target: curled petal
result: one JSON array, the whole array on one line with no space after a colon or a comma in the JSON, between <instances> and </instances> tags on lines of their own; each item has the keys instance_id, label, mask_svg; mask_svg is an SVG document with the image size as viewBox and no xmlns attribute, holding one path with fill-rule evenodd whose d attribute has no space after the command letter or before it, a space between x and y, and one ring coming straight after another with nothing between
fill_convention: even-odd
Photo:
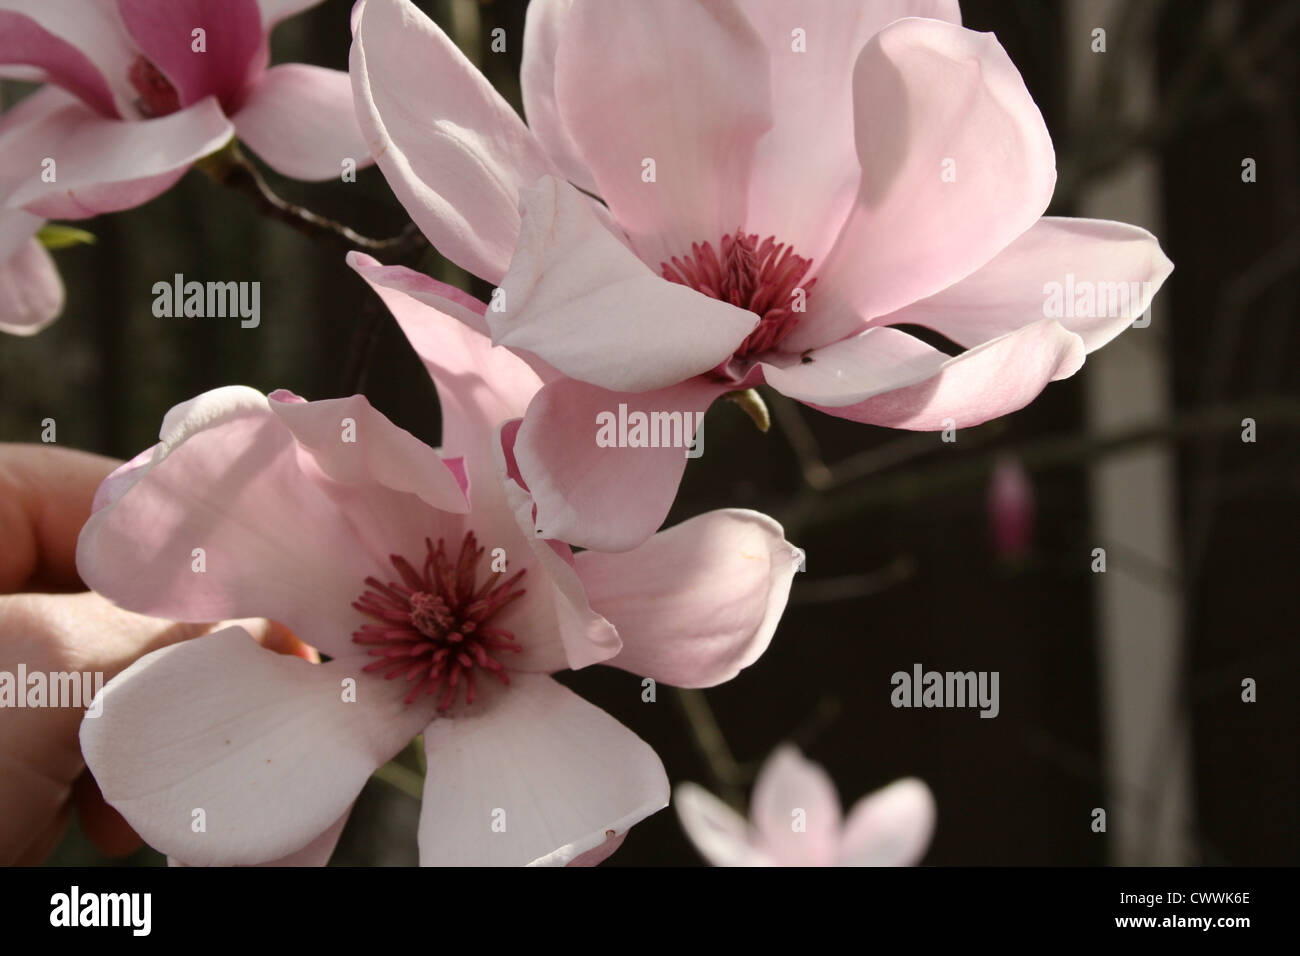
<instances>
[{"instance_id":1,"label":"curled petal","mask_svg":"<svg viewBox=\"0 0 1300 956\"><path fill-rule=\"evenodd\" d=\"M353 654L318 666L261 648L243 628L232 627L146 655L103 687L101 716L82 721L82 752L106 799L152 847L192 865L254 865L298 854L337 824L372 773L410 741L430 719L432 706L406 706L402 683L371 679L360 672L367 658ZM340 691L346 678L357 680L355 701ZM204 828L193 826L201 811Z\"/></svg>"},{"instance_id":2,"label":"curled petal","mask_svg":"<svg viewBox=\"0 0 1300 956\"><path fill-rule=\"evenodd\" d=\"M1139 227L1112 221L1044 217L978 271L947 289L877 320L881 324L917 324L937 330L961 346L973 347L1046 317L1056 318L1064 328L1081 336L1088 353L1106 344L1140 318L1173 268L1153 235Z\"/></svg>"},{"instance_id":3,"label":"curled petal","mask_svg":"<svg viewBox=\"0 0 1300 956\"><path fill-rule=\"evenodd\" d=\"M246 102L233 118L238 134L259 156L280 173L298 179L314 181L341 177L344 160L352 160L358 168L371 164L369 149L363 138L355 116L351 84L348 73L304 64L284 64L269 69L253 86Z\"/></svg>"},{"instance_id":4,"label":"curled petal","mask_svg":"<svg viewBox=\"0 0 1300 956\"><path fill-rule=\"evenodd\" d=\"M428 768L421 814L419 838L421 865L517 866L524 865L563 866L606 844L607 840L667 805L669 785L661 763L649 746L611 717L546 676L514 675L510 686L487 688L483 705L453 719L434 721L423 734Z\"/></svg>"},{"instance_id":5,"label":"curled petal","mask_svg":"<svg viewBox=\"0 0 1300 956\"><path fill-rule=\"evenodd\" d=\"M409 0L362 0L354 10L354 35L350 64L357 116L372 155L407 212L439 251L463 268L493 283L504 274L519 231L518 190L554 169L523 122L446 35Z\"/></svg>"},{"instance_id":6,"label":"curled petal","mask_svg":"<svg viewBox=\"0 0 1300 956\"><path fill-rule=\"evenodd\" d=\"M639 675L680 687L708 687L727 681L758 658L767 647L783 612L801 553L783 537L781 526L764 515L738 508L705 513L655 535L634 550L615 554L586 551L576 556L576 565L593 607L614 624L623 643L622 651L607 663Z\"/></svg>"},{"instance_id":7,"label":"curled petal","mask_svg":"<svg viewBox=\"0 0 1300 956\"><path fill-rule=\"evenodd\" d=\"M1055 160L1049 131L1014 65L994 37L937 20L903 19L884 28L868 43L858 58L853 78L856 146L862 174L856 203L835 246L817 272L818 309L827 313L797 329L782 345L793 352L823 345L860 329L862 321L888 313L940 291L980 268L1033 224L1047 207L1055 184Z\"/></svg>"}]
</instances>

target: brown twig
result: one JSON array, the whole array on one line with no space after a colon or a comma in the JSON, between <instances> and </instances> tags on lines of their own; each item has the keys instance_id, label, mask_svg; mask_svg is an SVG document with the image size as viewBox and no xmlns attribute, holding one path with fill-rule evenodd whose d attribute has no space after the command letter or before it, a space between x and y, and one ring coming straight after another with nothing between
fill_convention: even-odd
<instances>
[{"instance_id":1,"label":"brown twig","mask_svg":"<svg viewBox=\"0 0 1300 956\"><path fill-rule=\"evenodd\" d=\"M1221 440L1235 435L1243 417L1252 417L1259 422L1294 427L1300 424L1300 402L1288 397L1260 396L1195 410L1173 420L1100 436L1083 434L1025 442L919 468L876 475L870 483L851 484L820 495L800 495L777 515L789 536L808 527L838 521L869 507L913 501L975 482L986 481L1000 455L1010 452L1018 456L1026 469L1032 472L1074 465L1155 442L1201 440Z\"/></svg>"},{"instance_id":2,"label":"brown twig","mask_svg":"<svg viewBox=\"0 0 1300 956\"><path fill-rule=\"evenodd\" d=\"M675 699L690 728L693 740L710 773L712 788L718 796L739 812L745 812L745 785L749 776L745 769L734 757L704 692L696 689L673 688Z\"/></svg>"},{"instance_id":3,"label":"brown twig","mask_svg":"<svg viewBox=\"0 0 1300 956\"><path fill-rule=\"evenodd\" d=\"M259 171L241 151L233 138L227 146L195 164L214 181L250 197L265 216L287 225L310 238L330 242L348 250L358 250L401 260L423 250L429 243L413 222L397 235L383 240L367 237L342 224L285 200L274 193Z\"/></svg>"}]
</instances>

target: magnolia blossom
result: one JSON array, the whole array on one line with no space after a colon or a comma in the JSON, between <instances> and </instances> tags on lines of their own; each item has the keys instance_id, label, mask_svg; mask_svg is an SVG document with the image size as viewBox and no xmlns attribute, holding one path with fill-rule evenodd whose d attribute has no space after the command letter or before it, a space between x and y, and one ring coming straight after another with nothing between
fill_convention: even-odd
<instances>
[{"instance_id":1,"label":"magnolia blossom","mask_svg":"<svg viewBox=\"0 0 1300 956\"><path fill-rule=\"evenodd\" d=\"M18 335L32 335L44 328L62 312L65 300L64 285L52 257L36 236L46 220L23 210L0 208L0 331ZM36 112L37 103L28 98L0 115L0 199L8 195L29 173L31 169L16 161L11 146L15 139L15 132L21 134Z\"/></svg>"},{"instance_id":2,"label":"magnolia blossom","mask_svg":"<svg viewBox=\"0 0 1300 956\"><path fill-rule=\"evenodd\" d=\"M61 313L65 298L64 285L52 257L36 236L44 220L21 211L0 212L0 332L22 335L33 335L49 324Z\"/></svg>"},{"instance_id":3,"label":"magnolia blossom","mask_svg":"<svg viewBox=\"0 0 1300 956\"><path fill-rule=\"evenodd\" d=\"M669 785L657 756L637 736L551 678L554 672L602 662L632 672L627 693L641 695L643 679L703 687L730 679L765 650L783 610L799 555L770 518L744 510L711 511L654 536L636 550L617 554L582 553L532 534L533 503L513 457L518 418L539 382L520 360L402 294L382 291L435 377L444 410L444 456L391 423L360 396L310 403L283 391L266 396L244 387L217 389L174 408L164 419L159 442L105 480L78 544L78 568L88 585L126 608L183 622L262 616L282 623L330 659L316 665L267 652L236 627L147 655L105 686L102 717L82 723L82 749L105 797L148 842L186 865L326 862L359 791L373 771L421 734L428 765L418 834L422 864L591 864L612 853L629 827L667 804ZM380 269L373 260L357 256L358 268Z\"/></svg>"},{"instance_id":4,"label":"magnolia blossom","mask_svg":"<svg viewBox=\"0 0 1300 956\"><path fill-rule=\"evenodd\" d=\"M277 171L298 179L321 180L340 175L344 158L360 160L369 156L354 117L347 74L301 63L268 67L270 31L282 19L314 5L320 0L0 0L0 74L47 83L20 104L21 122L7 122L3 138L4 168L0 204L48 218L82 218L137 206L169 188L197 160L217 150L236 134Z\"/></svg>"},{"instance_id":5,"label":"magnolia blossom","mask_svg":"<svg viewBox=\"0 0 1300 956\"><path fill-rule=\"evenodd\" d=\"M498 287L490 310L446 288L423 296L527 359L546 380L519 432L517 457L537 503L538 528L577 544L613 550L634 546L665 519L686 462L677 449L607 448L593 441L595 416L625 404L632 410L702 411L724 393L764 383L806 404L855 421L918 431L970 426L1023 407L1051 381L1069 376L1143 311L1172 266L1144 229L1115 222L1044 217L1057 174L1049 133L1018 72L993 36L962 29L956 0L656 0L534 0L528 7L521 78L527 126L444 34L408 0L361 0L355 11L351 69L358 116L377 164L415 222L446 257ZM1059 309L1045 302L1045 285L1073 282L1124 292L1123 308ZM968 350L953 357L894 326L925 325Z\"/></svg>"},{"instance_id":6,"label":"magnolia blossom","mask_svg":"<svg viewBox=\"0 0 1300 956\"><path fill-rule=\"evenodd\" d=\"M717 798L697 785L686 783L677 786L673 800L684 830L701 854L715 866L906 866L916 864L928 846L934 828L935 808L932 794L923 782L909 778L894 783L857 801L844 820L834 784L821 767L807 760L791 745L777 749L762 767L754 790L750 824Z\"/></svg>"}]
</instances>

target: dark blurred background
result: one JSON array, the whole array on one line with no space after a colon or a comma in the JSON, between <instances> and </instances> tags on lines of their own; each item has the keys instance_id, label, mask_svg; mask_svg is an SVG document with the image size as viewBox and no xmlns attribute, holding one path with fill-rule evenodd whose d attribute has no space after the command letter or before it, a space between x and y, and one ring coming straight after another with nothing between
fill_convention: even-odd
<instances>
[{"instance_id":1,"label":"dark blurred background","mask_svg":"<svg viewBox=\"0 0 1300 956\"><path fill-rule=\"evenodd\" d=\"M690 466L670 524L714 507L751 506L775 514L809 557L770 651L734 682L683 702L666 687L647 705L636 676L602 668L564 678L655 746L675 783L686 779L743 799L758 763L782 740L794 740L833 774L845 804L902 775L924 778L938 798L938 827L927 864L1099 864L1107 862L1293 864L1300 860L1297 611L1297 268L1300 258L1296 59L1300 6L1291 0L1134 0L1130 3L965 0L964 25L997 33L1044 113L1056 145L1060 181L1051 213L1116 218L1150 227L1176 265L1146 330L1131 330L1020 413L960 434L956 442L851 424L786 405L769 392L777 423L763 436L734 405L718 402L708 414L706 455ZM99 242L55 253L69 291L64 317L34 339L0 338L0 441L40 441L41 419L56 419L59 443L125 458L154 443L165 410L203 390L235 382L322 399L347 392L361 367L360 388L393 420L433 444L439 439L435 392L399 331L333 249L260 217L251 203L192 171L176 188L140 209L83 223ZM524 1L424 0L418 4L448 30L516 107ZM342 864L414 864L417 803L376 779L368 787L334 858ZM227 320L154 318L152 284L177 272L194 279L261 280L263 321L254 331ZM984 721L971 710L892 709L890 675L919 662L931 669L1000 671L1001 715ZM276 192L375 237L399 233L407 218L373 168L352 184L303 184L268 175ZM989 535L989 469L1007 455L1026 468L1037 505L1033 547L1019 559L997 555ZM347 69L349 0L330 0L276 30L272 62L295 60ZM608 865L699 863L670 808L638 826ZM1151 548L1098 536L1126 508L1170 518ZM734 759L706 761L694 737L714 719ZM52 863L102 863L74 828ZM1157 396L1124 421L1130 381ZM420 268L455 280L458 274L430 252ZM489 52L490 31L506 28L507 52ZM1107 546L1106 575L1089 570L1097 546ZM1257 420L1257 442L1240 441L1242 418ZM1096 807L1109 810L1107 833L1090 828ZM1242 702L1241 681L1257 680L1258 702ZM1094 26L1107 30L1107 52L1092 52ZM1256 159L1257 182L1242 182L1243 158ZM131 862L159 863L148 849Z\"/></svg>"}]
</instances>

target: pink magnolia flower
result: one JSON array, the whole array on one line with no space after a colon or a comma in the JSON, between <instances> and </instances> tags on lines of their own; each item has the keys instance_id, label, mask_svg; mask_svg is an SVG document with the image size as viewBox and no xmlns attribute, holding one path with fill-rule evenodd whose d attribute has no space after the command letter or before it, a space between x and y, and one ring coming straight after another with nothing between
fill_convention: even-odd
<instances>
[{"instance_id":1,"label":"pink magnolia flower","mask_svg":"<svg viewBox=\"0 0 1300 956\"><path fill-rule=\"evenodd\" d=\"M65 289L53 259L36 237L45 220L22 210L0 208L0 331L20 335L32 335L44 328L62 312L65 299ZM0 115L0 197L2 201L30 171L14 160L11 145L17 131L19 135L32 116L33 104L27 99Z\"/></svg>"},{"instance_id":2,"label":"pink magnolia flower","mask_svg":"<svg viewBox=\"0 0 1300 956\"><path fill-rule=\"evenodd\" d=\"M321 180L340 175L342 159L369 157L354 117L347 74L301 63L268 67L270 31L280 20L316 4L320 0L0 0L0 65L0 74L48 82L24 101L25 122L10 131L4 144L6 168L22 172L0 195L4 205L48 218L82 218L137 206L171 187L196 160L217 150L236 134L277 171L298 179Z\"/></svg>"},{"instance_id":3,"label":"pink magnolia flower","mask_svg":"<svg viewBox=\"0 0 1300 956\"><path fill-rule=\"evenodd\" d=\"M78 544L78 568L88 585L126 608L187 622L257 616L279 621L330 659L316 665L267 652L236 627L149 654L104 687L103 715L82 725L82 749L105 797L148 842L186 864L324 863L357 795L372 772L421 732L428 765L419 831L422 864L595 863L615 850L627 828L667 804L668 784L658 757L636 735L550 678L558 671L602 662L638 675L627 693L641 695L643 679L701 687L728 680L765 650L785 604L798 555L772 520L748 510L711 511L654 536L636 550L617 554L582 553L532 534L532 501L513 457L519 415L539 383L520 360L398 292L382 295L416 343L440 391L447 458L390 423L361 396L316 402L239 387L211 391L173 409L164 419L160 442L106 479ZM204 811L206 831L192 828L196 809Z\"/></svg>"},{"instance_id":4,"label":"pink magnolia flower","mask_svg":"<svg viewBox=\"0 0 1300 956\"><path fill-rule=\"evenodd\" d=\"M634 546L664 520L686 463L677 449L600 447L595 440L595 416L613 409L702 411L727 392L764 383L813 407L859 422L921 431L970 426L1023 407L1051 381L1066 377L1142 312L1172 267L1149 232L1116 222L1042 217L1055 187L1055 160L1048 130L1016 69L992 35L964 30L955 0L745 0L533 0L528 9L521 77L527 127L439 29L406 0L361 0L355 11L351 66L358 116L378 165L412 218L444 255L499 288L490 311L444 289L442 307L528 359L546 378L517 438L520 468L536 498L539 528L576 544L612 550ZM1067 279L1136 291L1121 314L1047 305L1045 284ZM953 357L894 327L910 323L934 329L968 351Z\"/></svg>"},{"instance_id":5,"label":"pink magnolia flower","mask_svg":"<svg viewBox=\"0 0 1300 956\"><path fill-rule=\"evenodd\" d=\"M844 821L834 783L821 767L805 759L795 747L787 745L777 749L766 761L756 783L751 810L752 826L718 798L696 785L687 782L676 787L674 802L683 828L700 853L715 866L909 866L919 861L929 843L934 828L935 808L932 794L923 782L908 777L858 800Z\"/></svg>"},{"instance_id":6,"label":"pink magnolia flower","mask_svg":"<svg viewBox=\"0 0 1300 956\"><path fill-rule=\"evenodd\" d=\"M0 332L21 335L32 335L44 328L62 312L65 298L64 285L52 257L35 236L44 221L23 211L0 212Z\"/></svg>"}]
</instances>

